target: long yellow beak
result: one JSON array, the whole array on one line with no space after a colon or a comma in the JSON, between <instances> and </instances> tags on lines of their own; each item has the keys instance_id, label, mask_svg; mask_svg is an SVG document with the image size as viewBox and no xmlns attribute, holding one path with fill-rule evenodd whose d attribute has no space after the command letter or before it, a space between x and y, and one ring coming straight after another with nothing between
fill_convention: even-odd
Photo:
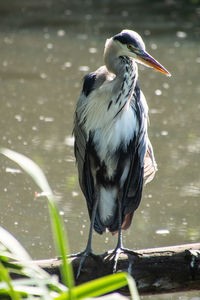
<instances>
[{"instance_id":1,"label":"long yellow beak","mask_svg":"<svg viewBox=\"0 0 200 300\"><path fill-rule=\"evenodd\" d=\"M158 71L163 73L169 77L172 75L157 61L149 54L145 51L141 51L141 52L137 54L139 61L141 61L141 63L157 70Z\"/></svg>"}]
</instances>

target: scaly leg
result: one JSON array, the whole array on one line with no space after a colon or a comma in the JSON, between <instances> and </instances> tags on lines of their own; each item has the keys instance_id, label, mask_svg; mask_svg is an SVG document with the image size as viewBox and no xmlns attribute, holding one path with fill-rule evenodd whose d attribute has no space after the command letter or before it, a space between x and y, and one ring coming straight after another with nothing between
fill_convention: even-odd
<instances>
[{"instance_id":1,"label":"scaly leg","mask_svg":"<svg viewBox=\"0 0 200 300\"><path fill-rule=\"evenodd\" d=\"M71 254L70 257L74 257L81 256L81 261L80 259L79 267L78 269L76 278L78 278L80 274L81 269L85 260L87 256L92 255L90 256L96 257L92 250L92 236L94 224L96 214L98 203L98 198L96 198L93 208L92 213L90 227L88 239L86 248L83 252L79 252L75 254Z\"/></svg>"},{"instance_id":2,"label":"scaly leg","mask_svg":"<svg viewBox=\"0 0 200 300\"><path fill-rule=\"evenodd\" d=\"M118 205L118 216L119 220L118 235L118 240L116 248L110 252L109 250L110 257L113 256L114 263L113 268L113 272L114 274L117 270L117 265L120 254L123 253L135 255L137 256L140 255L139 253L135 252L130 249L126 248L123 247L122 238L122 217L121 206L121 202L119 198ZM131 264L131 263L132 262L128 263Z\"/></svg>"}]
</instances>

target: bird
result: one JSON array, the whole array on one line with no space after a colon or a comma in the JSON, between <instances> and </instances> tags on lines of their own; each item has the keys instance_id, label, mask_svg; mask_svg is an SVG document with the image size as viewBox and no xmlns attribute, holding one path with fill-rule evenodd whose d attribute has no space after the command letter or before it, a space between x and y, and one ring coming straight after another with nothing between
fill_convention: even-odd
<instances>
[{"instance_id":1,"label":"bird","mask_svg":"<svg viewBox=\"0 0 200 300\"><path fill-rule=\"evenodd\" d=\"M74 152L78 169L79 183L86 200L90 221L89 234L86 249L79 253L81 257L77 277L79 276L84 262L88 255L94 255L92 248L92 235L94 229L98 234L102 234L107 230L114 234L118 234L117 245L113 251L114 261L113 271L116 271L117 261L120 253L128 251L122 244L122 231L130 227L134 213L140 204L144 184L152 180L157 169L152 145L148 136L148 106L144 95L140 88L138 77L138 63L156 70L168 76L172 76L166 69L145 50L145 45L140 35L134 31L126 29L106 40L103 57L104 65L84 77L82 90L75 108L73 129L74 139Z\"/></svg>"}]
</instances>

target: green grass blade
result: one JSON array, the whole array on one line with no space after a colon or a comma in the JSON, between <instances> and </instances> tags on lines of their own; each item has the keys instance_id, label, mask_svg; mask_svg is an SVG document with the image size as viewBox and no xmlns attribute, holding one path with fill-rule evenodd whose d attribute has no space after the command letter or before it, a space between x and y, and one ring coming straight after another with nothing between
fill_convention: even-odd
<instances>
[{"instance_id":1,"label":"green grass blade","mask_svg":"<svg viewBox=\"0 0 200 300\"><path fill-rule=\"evenodd\" d=\"M6 248L4 249L8 249L10 253L10 257L12 256L11 254L14 254L14 259L19 261L23 259L25 261L30 261L31 259L31 258L27 252L16 239L13 235L12 235L6 230L2 227L0 227L0 243ZM7 253L5 252L4 252L5 254Z\"/></svg>"},{"instance_id":2,"label":"green grass blade","mask_svg":"<svg viewBox=\"0 0 200 300\"><path fill-rule=\"evenodd\" d=\"M45 278L49 275L41 269L36 265L32 264L30 264L31 260L31 258L24 248L23 247L17 240L15 237L2 227L0 227L0 243L1 247L0 252L1 252L0 257L2 260L3 265L6 267L8 271L16 273L23 273L27 276L37 277L38 276L41 278ZM14 263L11 261L14 261L18 263Z\"/></svg>"},{"instance_id":3,"label":"green grass blade","mask_svg":"<svg viewBox=\"0 0 200 300\"><path fill-rule=\"evenodd\" d=\"M76 290L75 295L80 299L88 297L95 297L108 293L124 286L128 284L127 283L126 277L123 273L120 273L116 274L107 276L88 282L77 287Z\"/></svg>"},{"instance_id":4,"label":"green grass blade","mask_svg":"<svg viewBox=\"0 0 200 300\"><path fill-rule=\"evenodd\" d=\"M16 239L16 238L7 231L4 228L0 227L0 250L4 255L2 263L7 273L14 274L29 277L25 279L26 283L25 285L30 289L32 288L29 286L31 278L33 283L32 285L40 289L44 295L48 293L47 283L48 284L51 278L48 273L43 270L35 264L33 264L30 257L26 251ZM5 288L1 288L5 286L5 284L9 283L9 277L3 276L3 274L0 274L0 279L2 279L2 282L0 282L0 295L4 295L6 290ZM19 283L19 279L12 281L12 289L8 289L13 293L13 289L15 293L19 292L21 295L21 290L16 289L16 285ZM12 263L13 259L16 263ZM16 267L18 263L19 268ZM7 255L7 260L5 256L5 255Z\"/></svg>"},{"instance_id":5,"label":"green grass blade","mask_svg":"<svg viewBox=\"0 0 200 300\"><path fill-rule=\"evenodd\" d=\"M136 285L135 281L131 276L131 275L127 273L126 276L127 274L127 280L128 284L131 297L131 299L137 300L141 300L140 299Z\"/></svg>"},{"instance_id":6,"label":"green grass blade","mask_svg":"<svg viewBox=\"0 0 200 300\"><path fill-rule=\"evenodd\" d=\"M8 294L9 294L12 300L20 300L21 298L19 294L14 290L11 279L7 270L0 261L0 276L1 280L2 280L7 284L9 291L8 289ZM0 299L1 297L1 292L0 294Z\"/></svg>"},{"instance_id":7,"label":"green grass blade","mask_svg":"<svg viewBox=\"0 0 200 300\"><path fill-rule=\"evenodd\" d=\"M66 234L64 228L64 224L62 220L54 203L54 198L53 193L43 172L38 165L37 165L31 160L23 155L7 149L0 148L0 152L15 162L30 175L43 192L47 195L50 213L55 244L59 254L63 260L61 271L62 278L64 283L69 287L69 291L64 293L55 299L57 300L68 299L81 299L91 297L96 297L108 293L125 286L128 284L130 291L131 297L135 300L139 300L139 298L134 280L129 274L123 272L103 277L86 283L76 287L74 287L74 281L72 269L71 265L68 265L66 256L69 252ZM19 298L12 298L17 300L20 299L12 287L11 281L9 281L9 277L7 277L6 282L8 282L10 293L14 292L13 297L17 297ZM12 245L11 241L8 240L6 247L9 249ZM1 264L0 272L4 272L5 267ZM20 257L20 251L23 249L17 248L17 252ZM30 259L27 253L25 253L25 257L27 257L27 260ZM6 276L9 275L6 269L6 273L2 273Z\"/></svg>"},{"instance_id":8,"label":"green grass blade","mask_svg":"<svg viewBox=\"0 0 200 300\"><path fill-rule=\"evenodd\" d=\"M62 281L70 290L74 285L74 281L73 272L71 264L68 264L67 259L67 254L71 253L70 252L69 249L66 235L66 231L64 229L64 224L54 204L50 202L49 205L50 209L50 213L52 225L53 234L55 242L55 243L59 256L61 256L62 260L61 271Z\"/></svg>"},{"instance_id":9,"label":"green grass blade","mask_svg":"<svg viewBox=\"0 0 200 300\"><path fill-rule=\"evenodd\" d=\"M130 275L124 272L120 272L120 273L109 275L83 284L73 288L71 292L78 300L81 299L92 297L97 297L104 294L112 292L127 285L128 284L130 289L130 293L133 300L139 300L139 298L136 287L134 281ZM56 298L56 300L67 300L69 299L69 295L68 293L64 293L64 294Z\"/></svg>"},{"instance_id":10,"label":"green grass blade","mask_svg":"<svg viewBox=\"0 0 200 300\"><path fill-rule=\"evenodd\" d=\"M71 289L74 285L74 281L72 269L71 265L68 264L66 256L69 252L69 248L68 246L66 233L64 229L64 225L61 219L57 209L54 203L54 198L53 193L43 172L40 167L36 164L30 159L23 155L11 150L3 148L0 148L0 153L1 153L18 164L27 174L29 174L42 191L47 195L52 225L52 229L56 248L59 254L62 258L63 263L61 267L61 274L63 283L67 285Z\"/></svg>"}]
</instances>

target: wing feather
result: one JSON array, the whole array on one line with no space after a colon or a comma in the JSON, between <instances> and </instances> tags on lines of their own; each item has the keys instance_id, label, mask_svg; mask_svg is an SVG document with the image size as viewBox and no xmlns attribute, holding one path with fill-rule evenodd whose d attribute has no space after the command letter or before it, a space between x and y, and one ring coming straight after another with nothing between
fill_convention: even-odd
<instances>
[{"instance_id":1,"label":"wing feather","mask_svg":"<svg viewBox=\"0 0 200 300\"><path fill-rule=\"evenodd\" d=\"M87 101L90 94L94 89L100 87L107 78L103 72L104 68L99 68L97 71L89 74L84 77L83 88L80 96L78 100L76 109L74 117L74 124L73 133L75 138L74 151L75 156L77 164L78 170L79 183L82 191L86 199L87 205L88 210L90 218L91 218L95 195L94 190L94 182L91 169L91 165L89 155L89 149L91 145L89 135L88 137L84 128L84 119L82 116L83 110L78 108L84 107L84 102ZM101 234L106 229L103 228L98 215L96 217L94 226L96 231Z\"/></svg>"},{"instance_id":2,"label":"wing feather","mask_svg":"<svg viewBox=\"0 0 200 300\"><path fill-rule=\"evenodd\" d=\"M148 140L148 146L144 161L144 174L145 184L149 183L154 177L157 170L157 165L155 160L152 146L150 140Z\"/></svg>"},{"instance_id":3,"label":"wing feather","mask_svg":"<svg viewBox=\"0 0 200 300\"><path fill-rule=\"evenodd\" d=\"M127 149L129 160L130 158L130 166L127 178L121 191L121 198L122 220L122 229L127 229L131 224L132 219L134 212L138 207L140 203L142 195L143 184L144 166L144 158L146 153L147 147L147 114L144 107L143 103L140 98L140 89L138 83L136 85L134 94L131 103L130 103L132 108L136 113L139 124L139 129L138 134L134 136L129 145ZM118 218L115 218L115 220L111 227L108 229L115 234L118 230Z\"/></svg>"},{"instance_id":4,"label":"wing feather","mask_svg":"<svg viewBox=\"0 0 200 300\"><path fill-rule=\"evenodd\" d=\"M153 153L153 149L148 137L147 132L147 108L146 101L140 89L138 83L135 89L134 100L133 98L134 107L139 123L139 131L137 136L131 141L130 150L130 159L131 161L129 173L124 187L122 203L123 219L122 229L127 229L131 224L131 222L134 212L138 207L140 203L142 196L142 192L143 188L144 178L146 183L153 179L155 173L157 169L156 164Z\"/></svg>"}]
</instances>

